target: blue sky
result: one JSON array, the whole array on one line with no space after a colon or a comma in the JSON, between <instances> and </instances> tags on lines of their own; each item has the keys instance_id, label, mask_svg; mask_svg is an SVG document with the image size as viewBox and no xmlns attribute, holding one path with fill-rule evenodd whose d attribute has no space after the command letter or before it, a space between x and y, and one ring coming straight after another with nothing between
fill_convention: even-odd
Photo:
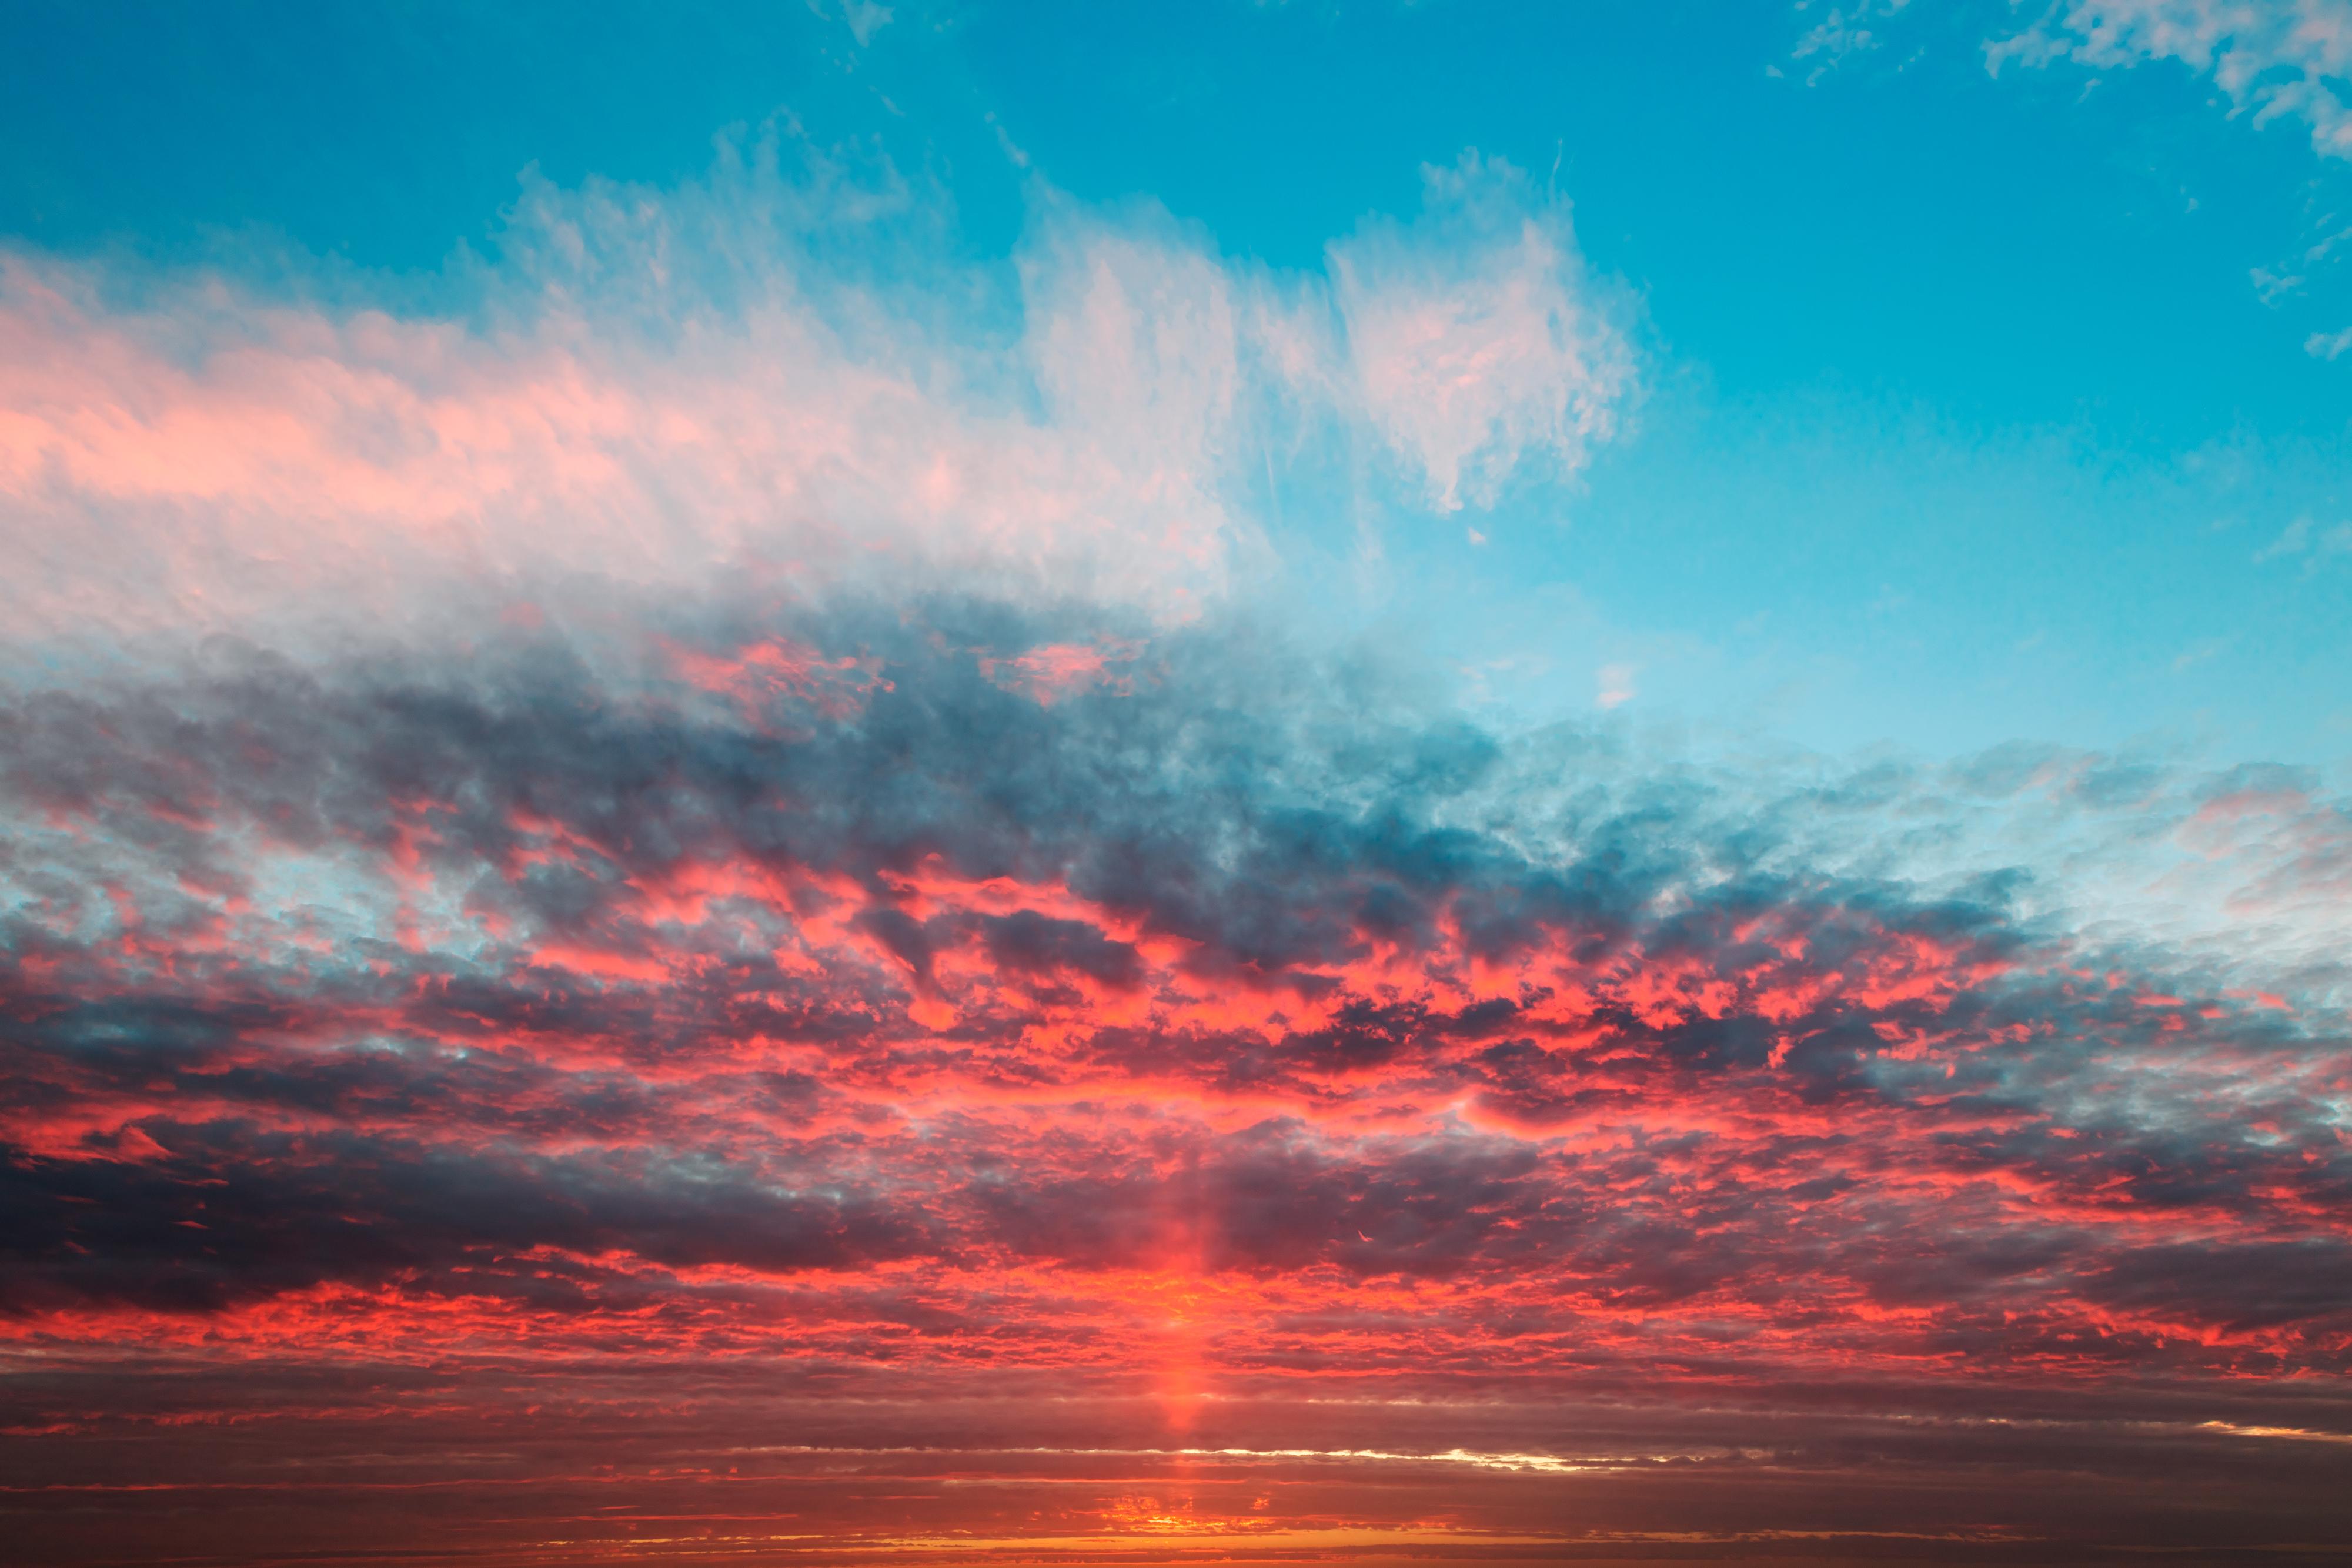
<instances>
[{"instance_id":1,"label":"blue sky","mask_svg":"<svg viewBox=\"0 0 2352 1568\"><path fill-rule=\"evenodd\" d=\"M1752 731L1833 751L1885 741L1937 755L2022 737L2332 765L2352 748L2352 557L2327 543L2343 520L2347 371L2305 346L2352 323L2352 298L2329 257L2297 260L2338 230L2344 162L2315 152L2308 116L2249 112L2192 59L1989 65L1987 47L2023 28L2009 7L1920 3L1869 18L1867 47L1806 48L1823 9L1685 5L898 7L856 17L795 5L575 8L403 5L386 15L260 5L143 14L26 5L0 25L0 234L16 253L99 267L111 287L219 273L270 296L432 310L454 290L453 250L497 260L526 171L560 191L601 179L658 193L706 176L715 137L793 122L811 146L884 159L937 200L950 251L976 267L1013 255L1047 209L1149 214L1233 265L1297 273L1369 218L1413 211L1424 174L1477 151L1567 203L1586 274L1615 301L1640 371L1614 428L1570 474L1517 475L1485 505L1433 514L1415 495L1348 496L1309 468L1274 482L1279 612L1423 651L1496 715L1585 711L1613 680L1627 716Z\"/></svg>"}]
</instances>

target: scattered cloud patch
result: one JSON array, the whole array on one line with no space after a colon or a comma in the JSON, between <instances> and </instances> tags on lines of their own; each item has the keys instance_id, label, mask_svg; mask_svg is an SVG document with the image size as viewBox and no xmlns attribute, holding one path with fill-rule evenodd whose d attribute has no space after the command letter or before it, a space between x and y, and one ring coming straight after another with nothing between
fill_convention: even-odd
<instances>
[{"instance_id":1,"label":"scattered cloud patch","mask_svg":"<svg viewBox=\"0 0 2352 1568\"><path fill-rule=\"evenodd\" d=\"M1852 5L1828 5L1791 48L1791 60L1814 62L1805 80L1809 87L1855 56L1880 48L1885 39L1875 27L1904 11L1910 0L1856 0ZM1811 0L1799 0L1794 8L1801 18L1813 12Z\"/></svg>"},{"instance_id":2,"label":"scattered cloud patch","mask_svg":"<svg viewBox=\"0 0 2352 1568\"><path fill-rule=\"evenodd\" d=\"M2352 553L2352 523L2340 523L2323 531L2317 530L2309 517L2296 517L2276 538L2255 553L2252 559L2256 564L2286 558L2303 558L2312 564L2330 556Z\"/></svg>"},{"instance_id":3,"label":"scattered cloud patch","mask_svg":"<svg viewBox=\"0 0 2352 1568\"><path fill-rule=\"evenodd\" d=\"M869 44L877 33L893 18L893 7L872 0L840 0L838 14L850 31L856 43L862 48ZM809 0L811 10L821 17L835 14L824 0Z\"/></svg>"},{"instance_id":4,"label":"scattered cloud patch","mask_svg":"<svg viewBox=\"0 0 2352 1568\"><path fill-rule=\"evenodd\" d=\"M2059 0L2025 30L1986 44L1987 68L1996 73L2011 62L2034 68L2063 59L2101 70L2169 59L2214 82L2237 112L2248 113L2256 125L2284 119L2303 122L2317 152L2334 158L2352 157L2352 105L2339 87L2352 73L2352 5L2344 0Z\"/></svg>"},{"instance_id":5,"label":"scattered cloud patch","mask_svg":"<svg viewBox=\"0 0 2352 1568\"><path fill-rule=\"evenodd\" d=\"M2306 338L2304 347L2306 354L2332 362L2352 348L2352 328L2347 328L2334 333L2315 332Z\"/></svg>"}]
</instances>

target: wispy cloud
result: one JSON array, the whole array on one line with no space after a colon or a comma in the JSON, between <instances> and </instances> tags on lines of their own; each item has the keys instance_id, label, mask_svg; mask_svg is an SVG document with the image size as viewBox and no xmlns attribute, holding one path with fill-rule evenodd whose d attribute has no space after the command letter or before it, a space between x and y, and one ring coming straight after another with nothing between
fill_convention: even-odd
<instances>
[{"instance_id":1,"label":"wispy cloud","mask_svg":"<svg viewBox=\"0 0 2352 1568\"><path fill-rule=\"evenodd\" d=\"M1335 302L1345 329L1345 383L1369 422L1424 481L1430 502L1444 511L1493 499L1508 478L1532 461L1562 476L1581 468L1591 447L1612 435L1634 380L1633 359L1622 329L1627 308L1585 277L1563 203L1538 194L1520 171L1473 154L1453 168L1426 170L1424 214L1411 225L1377 222L1329 247Z\"/></svg>"},{"instance_id":2,"label":"wispy cloud","mask_svg":"<svg viewBox=\"0 0 2352 1568\"><path fill-rule=\"evenodd\" d=\"M2308 517L2295 518L2273 539L2252 556L2255 565L2287 558L2302 558L2314 564L2330 556L2352 554L2352 523L2340 523L2323 530L2317 530Z\"/></svg>"},{"instance_id":3,"label":"wispy cloud","mask_svg":"<svg viewBox=\"0 0 2352 1568\"><path fill-rule=\"evenodd\" d=\"M1399 505L1445 511L1491 499L1515 473L1571 474L1611 432L1633 383L1632 358L1601 290L1584 277L1562 212L1507 167L1474 160L1430 175L1428 211L1410 225L1375 225L1334 246L1329 275L1286 277L1226 262L1201 237L1150 214L1116 217L1046 195L1014 269L958 264L937 204L890 170L770 139L681 191L529 186L491 264L460 262L447 282L466 308L433 316L273 301L206 276L142 280L138 306L113 305L104 275L22 256L0 265L1 577L17 637L78 629L401 622L579 593L595 582L688 588L749 573L791 593L920 580L1033 596L1076 591L1180 618L1223 596L1266 548L1251 500L1267 448L1243 427L1273 409L1394 455Z\"/></svg>"},{"instance_id":4,"label":"wispy cloud","mask_svg":"<svg viewBox=\"0 0 2352 1568\"><path fill-rule=\"evenodd\" d=\"M2304 346L2306 353L2323 360L2334 361L2352 347L2352 327L2332 333L2314 333L2307 337Z\"/></svg>"},{"instance_id":5,"label":"wispy cloud","mask_svg":"<svg viewBox=\"0 0 2352 1568\"><path fill-rule=\"evenodd\" d=\"M1633 665L1621 664L1601 666L1596 676L1596 704L1603 709L1614 708L1631 699L1634 695L1633 683L1636 671Z\"/></svg>"},{"instance_id":6,"label":"wispy cloud","mask_svg":"<svg viewBox=\"0 0 2352 1568\"><path fill-rule=\"evenodd\" d=\"M1791 59L1814 62L1807 81L1810 86L1853 57L1879 48L1885 41L1877 28L1905 11L1910 0L1854 0L1849 5L1831 5L1816 13L1811 0L1799 0L1794 8L1801 19L1818 16L1790 49Z\"/></svg>"},{"instance_id":7,"label":"wispy cloud","mask_svg":"<svg viewBox=\"0 0 2352 1568\"><path fill-rule=\"evenodd\" d=\"M2034 67L2063 58L2096 68L2116 68L2156 60L2173 60L2212 80L2238 112L2250 111L2255 124L2288 118L2307 126L2315 149L2331 157L2352 157L2352 108L2333 84L2352 74L2352 5L2343 0L2059 0L2026 29L1986 45L1987 64L1995 72L2012 62Z\"/></svg>"}]
</instances>

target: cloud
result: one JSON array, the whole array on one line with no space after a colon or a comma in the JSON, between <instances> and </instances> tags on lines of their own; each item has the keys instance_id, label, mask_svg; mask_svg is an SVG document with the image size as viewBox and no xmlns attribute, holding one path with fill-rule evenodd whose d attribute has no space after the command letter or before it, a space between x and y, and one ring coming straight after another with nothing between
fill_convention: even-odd
<instances>
[{"instance_id":1,"label":"cloud","mask_svg":"<svg viewBox=\"0 0 2352 1568\"><path fill-rule=\"evenodd\" d=\"M1596 676L1596 703L1604 709L1613 708L1631 699L1634 694L1633 682L1637 669L1631 664L1609 664L1601 667Z\"/></svg>"},{"instance_id":2,"label":"cloud","mask_svg":"<svg viewBox=\"0 0 2352 1568\"><path fill-rule=\"evenodd\" d=\"M921 580L1035 599L1075 593L1181 620L1262 568L1269 542L1251 500L1269 456L1258 433L1276 404L1305 427L1384 444L1407 465L1398 503L1449 510L1494 495L1515 473L1572 475L1631 389L1631 361L1578 262L1563 213L1505 166L1472 161L1430 176L1428 212L1410 225L1374 224L1333 249L1330 276L1279 276L1222 260L1207 239L1149 211L1108 215L1045 193L1013 267L959 261L938 199L879 163L775 137L724 152L708 181L670 192L529 182L489 262L460 256L439 284L439 312L273 299L218 277L126 277L32 256L0 259L0 574L17 641L195 630L429 625L432 636L509 607L585 613L614 584L688 591L750 578L790 597ZM1328 322L1308 361L1290 329L1298 301Z\"/></svg>"},{"instance_id":3,"label":"cloud","mask_svg":"<svg viewBox=\"0 0 2352 1568\"><path fill-rule=\"evenodd\" d=\"M2066 1364L2073 1336L2105 1335L2096 1358L2178 1372L2338 1365L2352 1331L2325 1291L2281 1297L2273 1274L2346 1266L2323 1215L2351 1182L2326 1105L2340 1057L2308 977L2271 1000L2159 943L2032 915L1980 872L1938 884L1843 868L1821 851L1943 809L1926 779L1859 779L1789 795L1633 765L1584 737L1504 744L1432 714L1367 724L1323 671L1257 658L1225 627L1087 643L994 604L945 600L743 627L724 614L675 628L677 675L616 687L542 632L485 651L299 668L262 653L181 676L16 692L0 714L5 764L5 1299L18 1334L161 1334L184 1319L256 1347L331 1309L428 1344L444 1320L570 1343L656 1303L712 1347L908 1291L975 1332L1042 1313L1069 1334L1122 1336L1127 1279L1175 1269L1229 1292L1220 1357L1236 1371L1279 1361L1285 1313L1334 1308L1369 1281L1445 1281L1454 1304L1418 1322L1479 1358L1508 1354L1493 1325L1520 1317L1604 1344L1701 1343L1727 1317L1749 1325L1760 1366L1906 1366L1927 1343L1962 1335L1980 1365ZM2245 777L2158 810L2153 776L2120 790L2263 906L2341 910L2344 811L2295 779ZM1133 685L1008 684L1023 645L1059 670L1076 645L1118 648ZM778 647L790 678L711 681ZM1049 1307L1030 1270L1064 1269ZM396 1328L393 1299L435 1307Z\"/></svg>"},{"instance_id":4,"label":"cloud","mask_svg":"<svg viewBox=\"0 0 2352 1568\"><path fill-rule=\"evenodd\" d=\"M620 624L658 631L635 663L542 623L480 627L470 643L301 659L219 642L189 664L0 685L0 1337L19 1353L4 1446L76 1478L131 1425L199 1476L249 1543L299 1530L233 1511L299 1454L377 1455L434 1432L394 1478L468 1519L463 1488L506 1476L485 1540L648 1473L671 1513L741 1515L751 1487L789 1485L793 1533L866 1528L833 1513L843 1466L949 1467L1011 1487L1044 1449L1225 1448L1260 1496L1277 1448L1370 1507L1397 1479L1355 1477L1361 1454L1508 1453L1721 1484L1756 1454L1820 1477L1842 1521L1882 1451L1944 1475L2011 1474L2030 1425L2110 1490L2158 1463L2203 1474L2245 1430L2332 1431L2310 1394L2347 1364L2341 952L2352 831L2315 777L2016 747L1959 763L1706 767L1574 728L1502 738L1244 621L932 593L781 609L753 589L612 601ZM84 1492L117 1541L144 1497ZM360 1457L309 1488L383 1479ZM556 1450L606 1420L577 1464Z\"/></svg>"},{"instance_id":5,"label":"cloud","mask_svg":"<svg viewBox=\"0 0 2352 1568\"><path fill-rule=\"evenodd\" d=\"M1344 329L1347 382L1371 425L1423 480L1431 503L1444 511L1492 501L1509 476L1531 460L1563 476L1581 469L1592 445L1610 438L1634 382L1633 361L1620 319L1624 309L1585 278L1564 204L1538 194L1512 165L1469 153L1453 169L1426 169L1423 214L1410 226L1377 221L1329 247L1334 301Z\"/></svg>"},{"instance_id":6,"label":"cloud","mask_svg":"<svg viewBox=\"0 0 2352 1568\"><path fill-rule=\"evenodd\" d=\"M2311 529L2310 518L2299 517L2289 524L2275 539L2257 551L2252 559L2257 565L2282 557L2300 554L2308 549Z\"/></svg>"},{"instance_id":7,"label":"cloud","mask_svg":"<svg viewBox=\"0 0 2352 1568\"><path fill-rule=\"evenodd\" d=\"M2347 329L2333 334L2313 333L2305 340L2305 348L2306 353L2325 361L2333 361L2352 347L2352 329Z\"/></svg>"},{"instance_id":8,"label":"cloud","mask_svg":"<svg viewBox=\"0 0 2352 1568\"><path fill-rule=\"evenodd\" d=\"M1853 57L1878 48L1884 41L1872 24L1892 19L1906 7L1910 0L1859 0L1849 8L1832 5L1790 49L1790 58L1800 60L1819 57L1819 62L1806 79L1809 87ZM1810 9L1809 0L1800 0L1795 8L1801 16Z\"/></svg>"},{"instance_id":9,"label":"cloud","mask_svg":"<svg viewBox=\"0 0 2352 1568\"><path fill-rule=\"evenodd\" d=\"M1987 44L1987 66L1996 73L2010 61L2036 67L2062 58L2095 68L2117 68L2154 60L2176 60L2216 83L2238 112L2250 111L2256 125L2284 117L2306 125L2315 151L2331 157L2352 156L2352 109L2331 84L2352 75L2352 6L2340 0L2061 0L2024 32Z\"/></svg>"},{"instance_id":10,"label":"cloud","mask_svg":"<svg viewBox=\"0 0 2352 1568\"><path fill-rule=\"evenodd\" d=\"M1139 476L1132 428L1101 419L1036 416L982 343L935 320L929 300L825 260L822 246L869 251L874 268L909 250L929 290L949 287L926 255L914 199L882 171L855 172L814 155L797 184L778 172L772 147L668 198L623 189L528 190L475 320L274 305L209 280L168 281L143 309L110 308L94 280L67 267L17 259L0 277L9 409L0 462L12 515L5 542L18 633L102 622L254 625L331 601L334 615L387 622L459 594L469 608L562 591L567 577L687 588L747 570L788 586L855 581L875 571L963 573L1035 591L1076 581L1173 613L1222 588L1234 549L1251 528L1222 501L1201 422L1165 431ZM1048 368L1068 384L1090 344L1055 340ZM1185 389L1146 382L1132 396L1163 413ZM1040 333L1051 334L1059 301L1039 301ZM1019 306L1007 300L998 325L1021 333Z\"/></svg>"},{"instance_id":11,"label":"cloud","mask_svg":"<svg viewBox=\"0 0 2352 1568\"><path fill-rule=\"evenodd\" d=\"M2284 558L2305 557L2305 571L2313 570L2326 558L2352 552L2352 523L2339 524L2315 535L2314 527L2309 517L2299 517L2291 522L2277 538L2254 553L2252 559L2256 565Z\"/></svg>"},{"instance_id":12,"label":"cloud","mask_svg":"<svg viewBox=\"0 0 2352 1568\"><path fill-rule=\"evenodd\" d=\"M840 8L842 19L849 28L856 44L861 47L867 46L877 33L893 19L894 7L879 4L875 0L843 0ZM812 11L821 16L829 13L823 0L809 0Z\"/></svg>"},{"instance_id":13,"label":"cloud","mask_svg":"<svg viewBox=\"0 0 2352 1568\"><path fill-rule=\"evenodd\" d=\"M979 667L983 675L1004 689L1020 692L1047 706L1091 687L1101 686L1126 695L1134 692L1132 674L1117 673L1118 666L1133 664L1143 650L1142 643L1113 637L1099 643L1055 643L1035 648L1008 658L982 657Z\"/></svg>"},{"instance_id":14,"label":"cloud","mask_svg":"<svg viewBox=\"0 0 2352 1568\"><path fill-rule=\"evenodd\" d=\"M1917 1475L1979 1475L2031 1441L2065 1457L2060 1540L2089 1473L2123 1496L2241 1464L2249 1517L2277 1520L2284 1466L2342 1422L2312 1394L2347 1366L2342 923L2352 831L2315 776L2023 746L1956 762L1696 761L1596 727L1493 735L1366 665L1320 656L1255 615L1245 587L1283 542L1251 507L1266 464L1357 475L1387 509L1451 515L1580 474L1637 395L1632 305L1582 268L1563 204L1494 161L1431 171L1417 215L1366 221L1305 273L1244 265L1160 211L1092 209L1044 191L1009 262L971 262L934 201L886 167L777 144L681 191L529 186L492 259L461 258L399 310L16 257L0 283L0 539L13 660L0 674L0 1335L14 1357L1 1437L22 1529L101 1529L121 1559L343 1543L621 1540L626 1515L753 1552L982 1537L925 1499L1005 1489L1006 1536L1124 1528L1221 1541L1220 1488L1382 1522L1246 1536L1281 1548L1441 1547L1460 1489L1606 1472L1626 1499L1576 1549L1685 1527L1696 1487L1836 1474L1857 1540L1919 1533ZM1853 1502L1879 1473L1906 1478L1877 1514ZM1597 701L1630 701L1635 670L1608 666Z\"/></svg>"}]
</instances>

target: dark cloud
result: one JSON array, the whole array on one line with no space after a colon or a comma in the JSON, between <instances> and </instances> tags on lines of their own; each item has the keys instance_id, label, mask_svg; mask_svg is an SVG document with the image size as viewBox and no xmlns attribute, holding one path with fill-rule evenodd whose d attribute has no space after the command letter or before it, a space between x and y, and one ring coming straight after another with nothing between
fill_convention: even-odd
<instances>
[{"instance_id":1,"label":"dark cloud","mask_svg":"<svg viewBox=\"0 0 2352 1568\"><path fill-rule=\"evenodd\" d=\"M1783 798L1741 798L1688 770L1645 770L1587 737L1502 741L1306 666L1237 655L1218 631L1157 636L1129 681L1038 700L990 681L974 650L1082 634L952 602L913 616L843 613L791 631L856 680L764 689L754 704L533 642L305 669L226 650L195 674L14 693L0 707L6 904L0 916L0 1307L17 1343L137 1348L192 1334L264 1355L308 1345L327 1378L349 1357L636 1355L676 1367L782 1343L832 1368L1019 1366L1071 1378L1179 1361L1227 1383L1305 1370L1479 1382L1580 1370L1674 1410L1742 1388L1800 1403L1825 1379L1859 1379L1881 1406L1977 1420L1991 1397L1922 1367L2113 1391L2338 1375L2352 1345L2342 1043L2296 1011L2122 939L2096 950L2018 908L2007 873L1920 886L1820 852L1821 821L1933 808L1922 774L1891 767ZM2040 755L1985 758L1941 787L2012 793L2052 766ZM2284 1396L2230 1406L2249 1429L2326 1425ZM2143 799L2153 785L2125 767L2076 772L2094 803ZM717 659L771 632L670 626ZM2299 788L2264 775L2200 801ZM1710 1416L1710 1453L1757 1446Z\"/></svg>"}]
</instances>

